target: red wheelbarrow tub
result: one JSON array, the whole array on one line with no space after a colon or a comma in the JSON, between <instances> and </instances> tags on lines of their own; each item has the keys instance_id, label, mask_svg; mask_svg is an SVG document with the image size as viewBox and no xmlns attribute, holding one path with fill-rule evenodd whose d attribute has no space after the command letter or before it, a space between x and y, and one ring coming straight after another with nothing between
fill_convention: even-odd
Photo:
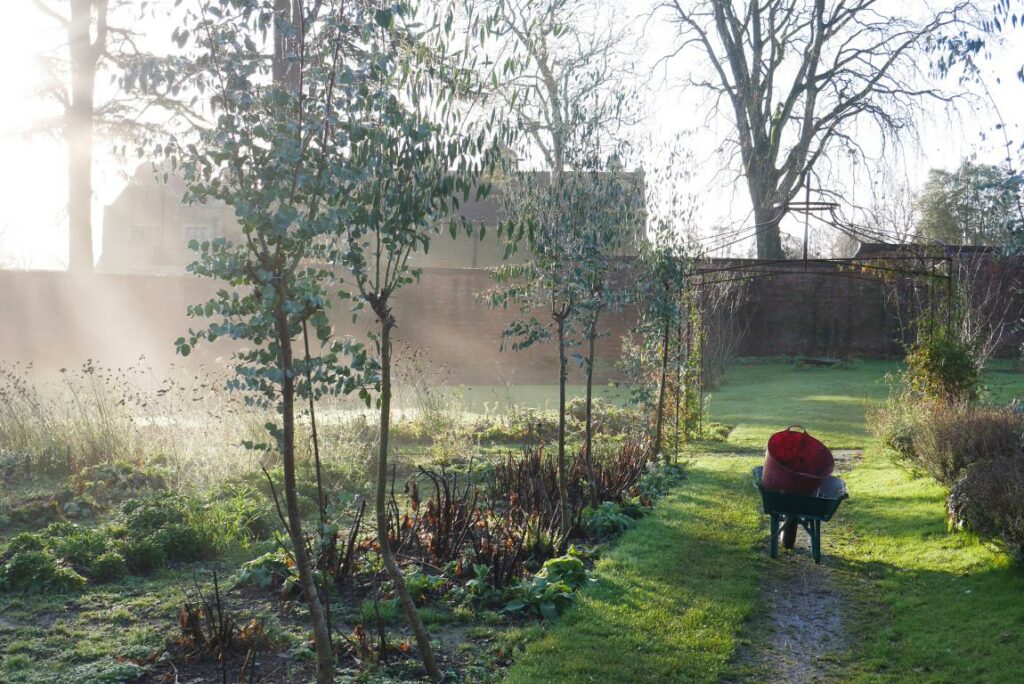
<instances>
[{"instance_id":1,"label":"red wheelbarrow tub","mask_svg":"<svg viewBox=\"0 0 1024 684\"><path fill-rule=\"evenodd\" d=\"M794 425L774 434L769 438L766 449L762 480L761 484L765 490L775 492L805 496L814 494L834 470L834 459L829 449L821 442L809 434L802 427Z\"/></svg>"}]
</instances>

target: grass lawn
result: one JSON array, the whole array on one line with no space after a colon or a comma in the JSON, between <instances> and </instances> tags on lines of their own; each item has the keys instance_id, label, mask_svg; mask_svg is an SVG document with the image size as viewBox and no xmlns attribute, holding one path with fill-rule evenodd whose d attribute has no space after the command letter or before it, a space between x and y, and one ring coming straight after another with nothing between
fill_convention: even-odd
<instances>
[{"instance_id":1,"label":"grass lawn","mask_svg":"<svg viewBox=\"0 0 1024 684\"><path fill-rule=\"evenodd\" d=\"M745 476L755 460L744 457L714 457L700 460L685 484L657 505L656 513L640 522L594 569L599 581L581 597L578 604L525 653L510 672L508 683L562 682L617 682L714 681L725 671L735 645L736 628L748 614L756 598L759 561L755 546L758 536L758 514L752 505L751 488Z\"/></svg>"},{"instance_id":2,"label":"grass lawn","mask_svg":"<svg viewBox=\"0 0 1024 684\"><path fill-rule=\"evenodd\" d=\"M944 489L929 480L915 477L893 461L870 434L868 410L887 395L884 374L897 368L894 364L866 362L842 369L799 369L782 362L734 366L711 400L712 420L737 425L725 444L695 445L690 480L658 506L656 514L627 534L597 567L599 582L589 589L574 608L531 646L510 672L510 682L646 682L735 681L740 672L730 660L744 638L755 638L760 581L770 562L762 548L766 534L749 474L771 432L797 422L834 448L865 447L864 459L846 478L853 497L825 527L824 552L848 598L846 627L851 636L849 651L840 657L833 681L878 682L1024 682L1024 570L968 534L946 533ZM993 400L1003 401L1024 394L1024 376L1000 371L988 377Z\"/></svg>"}]
</instances>

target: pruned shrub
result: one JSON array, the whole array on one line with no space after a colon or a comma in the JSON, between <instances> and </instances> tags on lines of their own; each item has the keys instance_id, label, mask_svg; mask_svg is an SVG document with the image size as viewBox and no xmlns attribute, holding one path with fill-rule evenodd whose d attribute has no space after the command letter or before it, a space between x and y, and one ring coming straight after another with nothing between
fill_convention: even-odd
<instances>
[{"instance_id":1,"label":"pruned shrub","mask_svg":"<svg viewBox=\"0 0 1024 684\"><path fill-rule=\"evenodd\" d=\"M1024 434L1024 415L1006 409L933 403L917 412L912 433L910 452L903 452L930 475L947 486L952 486L968 466L979 461L1015 457L1021 453Z\"/></svg>"},{"instance_id":2,"label":"pruned shrub","mask_svg":"<svg viewBox=\"0 0 1024 684\"><path fill-rule=\"evenodd\" d=\"M166 491L167 487L164 472L158 468L151 466L141 466L125 461L117 461L110 463L103 463L87 467L74 478L75 489L79 495L88 497L102 505L107 505L138 497L145 493Z\"/></svg>"},{"instance_id":3,"label":"pruned shrub","mask_svg":"<svg viewBox=\"0 0 1024 684\"><path fill-rule=\"evenodd\" d=\"M952 487L948 502L950 521L956 528L968 529L985 538L1002 541L1018 557L1024 557L1024 472L1024 456L998 458L976 463L966 468L964 474Z\"/></svg>"}]
</instances>

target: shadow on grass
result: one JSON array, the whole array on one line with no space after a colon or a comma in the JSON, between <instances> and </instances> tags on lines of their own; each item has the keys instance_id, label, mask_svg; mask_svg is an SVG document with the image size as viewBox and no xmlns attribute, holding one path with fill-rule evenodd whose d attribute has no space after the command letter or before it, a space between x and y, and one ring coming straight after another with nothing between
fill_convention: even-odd
<instances>
[{"instance_id":1,"label":"shadow on grass","mask_svg":"<svg viewBox=\"0 0 1024 684\"><path fill-rule=\"evenodd\" d=\"M849 628L857 645L856 658L846 663L851 679L873 681L958 682L962 681L995 682L1024 681L1024 612L1020 607L1024 579L1018 567L992 567L968 574L952 571L913 569L877 560L857 560L836 555L831 563L845 585L853 589L846 594L853 603Z\"/></svg>"},{"instance_id":2,"label":"shadow on grass","mask_svg":"<svg viewBox=\"0 0 1024 684\"><path fill-rule=\"evenodd\" d=\"M758 554L756 550L757 516L754 493L746 475L749 461L738 459L706 459L691 469L690 479L657 506L656 512L627 533L596 569L597 583L582 593L577 605L551 627L546 636L532 645L510 672L508 682L716 682L728 663L739 627L757 598Z\"/></svg>"}]
</instances>

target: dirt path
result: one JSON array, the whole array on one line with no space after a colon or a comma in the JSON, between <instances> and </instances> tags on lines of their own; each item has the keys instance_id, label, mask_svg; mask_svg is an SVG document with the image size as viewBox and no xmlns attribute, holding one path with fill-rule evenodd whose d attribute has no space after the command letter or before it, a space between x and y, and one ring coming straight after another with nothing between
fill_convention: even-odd
<instances>
[{"instance_id":1,"label":"dirt path","mask_svg":"<svg viewBox=\"0 0 1024 684\"><path fill-rule=\"evenodd\" d=\"M802 529L798 531L796 546L791 552L780 547L778 558L767 563L761 591L761 609L745 631L745 644L737 654L735 662L739 675L727 681L734 683L764 681L798 684L836 681L837 664L850 643L846 629L847 591L833 569L828 550L828 522L823 527L822 562L819 566L812 561L809 537ZM834 451L837 465L836 474L841 476L852 469L861 456L860 450ZM764 544L767 556L768 539ZM765 532L768 527L765 517Z\"/></svg>"}]
</instances>

